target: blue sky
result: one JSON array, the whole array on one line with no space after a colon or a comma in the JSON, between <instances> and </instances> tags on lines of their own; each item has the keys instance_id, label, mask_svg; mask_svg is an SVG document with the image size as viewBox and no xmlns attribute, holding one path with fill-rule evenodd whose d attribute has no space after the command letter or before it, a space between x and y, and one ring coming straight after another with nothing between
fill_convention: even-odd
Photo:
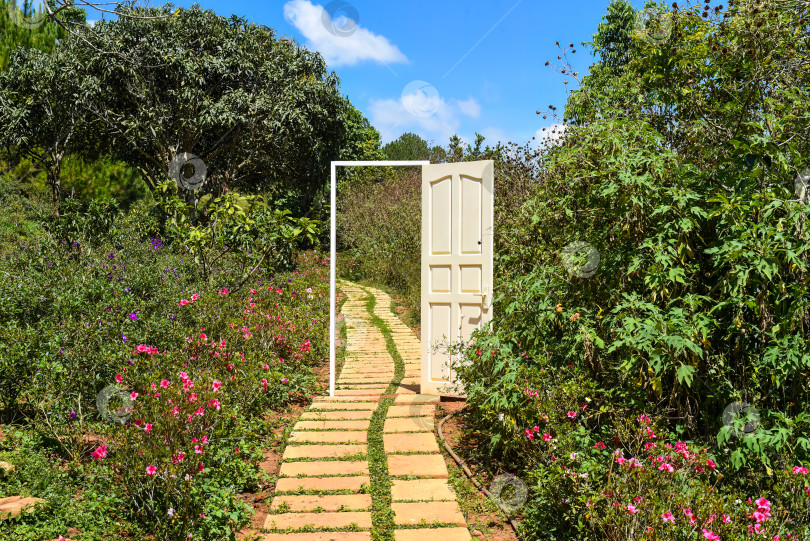
<instances>
[{"instance_id":1,"label":"blue sky","mask_svg":"<svg viewBox=\"0 0 810 541\"><path fill-rule=\"evenodd\" d=\"M590 40L610 0L568 0L564 2L533 0L487 0L483 1L435 0L387 1L383 0L199 0L200 6L225 16L236 14L275 29L280 36L289 37L308 48L319 51L341 79L341 90L380 132L384 144L409 131L444 147L455 132L466 142L472 142L476 131L486 136L486 144L510 141L523 144L556 122L550 116L545 120L534 112L554 104L562 114L567 87L575 87L576 81L545 66L546 59L559 64L557 42L564 46L574 42L576 53L567 56L580 78L594 61L589 49L581 44ZM182 0L174 4L189 7L193 2ZM100 18L89 12L88 19ZM642 2L632 2L638 10Z\"/></svg>"}]
</instances>

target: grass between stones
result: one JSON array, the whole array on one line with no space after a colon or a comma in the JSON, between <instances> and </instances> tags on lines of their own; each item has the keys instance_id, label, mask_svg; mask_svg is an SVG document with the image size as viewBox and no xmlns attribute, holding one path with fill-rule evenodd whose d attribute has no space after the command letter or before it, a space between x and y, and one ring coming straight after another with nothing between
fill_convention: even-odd
<instances>
[{"instance_id":1,"label":"grass between stones","mask_svg":"<svg viewBox=\"0 0 810 541\"><path fill-rule=\"evenodd\" d=\"M376 541L394 541L394 512L391 507L391 481L388 470L383 440L383 428L388 409L395 400L395 396L384 396L381 400L371 419L367 441L368 464L371 482L372 510L372 538ZM362 290L367 294L366 309L371 317L371 321L382 333L386 341L387 350L395 362L395 377L386 390L386 395L393 395L404 376L404 363L397 350L390 329L385 322L374 313L376 302L375 296L364 288Z\"/></svg>"}]
</instances>

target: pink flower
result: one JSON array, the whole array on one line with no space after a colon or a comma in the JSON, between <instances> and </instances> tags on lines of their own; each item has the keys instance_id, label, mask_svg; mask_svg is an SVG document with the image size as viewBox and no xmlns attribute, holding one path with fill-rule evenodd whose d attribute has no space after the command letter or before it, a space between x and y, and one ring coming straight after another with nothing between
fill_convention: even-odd
<instances>
[{"instance_id":1,"label":"pink flower","mask_svg":"<svg viewBox=\"0 0 810 541\"><path fill-rule=\"evenodd\" d=\"M261 381L264 389L266 390L268 384L267 380L263 378Z\"/></svg>"},{"instance_id":2,"label":"pink flower","mask_svg":"<svg viewBox=\"0 0 810 541\"><path fill-rule=\"evenodd\" d=\"M203 451L199 444L198 444L194 446L194 450L195 454L202 454L203 452Z\"/></svg>"},{"instance_id":3,"label":"pink flower","mask_svg":"<svg viewBox=\"0 0 810 541\"><path fill-rule=\"evenodd\" d=\"M263 368L266 370L269 369L269 365L268 364L264 364Z\"/></svg>"},{"instance_id":4,"label":"pink flower","mask_svg":"<svg viewBox=\"0 0 810 541\"><path fill-rule=\"evenodd\" d=\"M160 386L165 389L166 387L167 389L170 383L168 380L164 379L160 382Z\"/></svg>"},{"instance_id":5,"label":"pink flower","mask_svg":"<svg viewBox=\"0 0 810 541\"><path fill-rule=\"evenodd\" d=\"M766 509L770 509L771 504L768 500L763 497L761 497L755 501L758 507Z\"/></svg>"},{"instance_id":6,"label":"pink flower","mask_svg":"<svg viewBox=\"0 0 810 541\"><path fill-rule=\"evenodd\" d=\"M145 426L145 433L149 433L151 430L153 426L151 423L146 423Z\"/></svg>"},{"instance_id":7,"label":"pink flower","mask_svg":"<svg viewBox=\"0 0 810 541\"><path fill-rule=\"evenodd\" d=\"M703 531L703 537L706 539L715 541L720 540L720 537L712 531L704 528L702 531Z\"/></svg>"},{"instance_id":8,"label":"pink flower","mask_svg":"<svg viewBox=\"0 0 810 541\"><path fill-rule=\"evenodd\" d=\"M116 382L121 383L123 380L123 378L121 374L116 374L115 377Z\"/></svg>"},{"instance_id":9,"label":"pink flower","mask_svg":"<svg viewBox=\"0 0 810 541\"><path fill-rule=\"evenodd\" d=\"M730 517L724 514L722 516L722 521L725 523L731 523L732 521Z\"/></svg>"},{"instance_id":10,"label":"pink flower","mask_svg":"<svg viewBox=\"0 0 810 541\"><path fill-rule=\"evenodd\" d=\"M798 475L799 474L807 474L808 472L808 468L804 467L796 466L793 469L793 473Z\"/></svg>"},{"instance_id":11,"label":"pink flower","mask_svg":"<svg viewBox=\"0 0 810 541\"><path fill-rule=\"evenodd\" d=\"M637 418L637 422L641 423L648 424L651 422L651 419L647 416L643 414Z\"/></svg>"},{"instance_id":12,"label":"pink flower","mask_svg":"<svg viewBox=\"0 0 810 541\"><path fill-rule=\"evenodd\" d=\"M282 381L280 382L285 383L289 381L288 378L285 377L280 380Z\"/></svg>"},{"instance_id":13,"label":"pink flower","mask_svg":"<svg viewBox=\"0 0 810 541\"><path fill-rule=\"evenodd\" d=\"M177 454L173 456L172 460L173 464L177 464L182 461L185 457L185 456L183 452L178 452Z\"/></svg>"},{"instance_id":14,"label":"pink flower","mask_svg":"<svg viewBox=\"0 0 810 541\"><path fill-rule=\"evenodd\" d=\"M663 471L664 470L668 471L670 473L674 472L674 467L667 463L665 462L661 464L658 469Z\"/></svg>"},{"instance_id":15,"label":"pink flower","mask_svg":"<svg viewBox=\"0 0 810 541\"><path fill-rule=\"evenodd\" d=\"M569 456L570 459L572 460L576 459L577 455L577 453L576 452L572 452Z\"/></svg>"},{"instance_id":16,"label":"pink flower","mask_svg":"<svg viewBox=\"0 0 810 541\"><path fill-rule=\"evenodd\" d=\"M217 412L218 411L221 409L220 406L220 401L217 399L211 399L208 404L216 408Z\"/></svg>"},{"instance_id":17,"label":"pink flower","mask_svg":"<svg viewBox=\"0 0 810 541\"><path fill-rule=\"evenodd\" d=\"M188 376L186 372L181 371L178 374L181 380L185 380L188 379Z\"/></svg>"},{"instance_id":18,"label":"pink flower","mask_svg":"<svg viewBox=\"0 0 810 541\"><path fill-rule=\"evenodd\" d=\"M597 449L603 450L606 449L606 445L601 441L599 441L593 446Z\"/></svg>"},{"instance_id":19,"label":"pink flower","mask_svg":"<svg viewBox=\"0 0 810 541\"><path fill-rule=\"evenodd\" d=\"M707 463L710 469L713 470L716 468L716 464L713 460L709 459L708 459Z\"/></svg>"},{"instance_id":20,"label":"pink flower","mask_svg":"<svg viewBox=\"0 0 810 541\"><path fill-rule=\"evenodd\" d=\"M188 396L188 401L190 402L194 402L197 400L197 396L196 393L190 393Z\"/></svg>"},{"instance_id":21,"label":"pink flower","mask_svg":"<svg viewBox=\"0 0 810 541\"><path fill-rule=\"evenodd\" d=\"M107 446L105 445L101 445L91 453L93 460L99 460L103 458L106 458L107 454Z\"/></svg>"},{"instance_id":22,"label":"pink flower","mask_svg":"<svg viewBox=\"0 0 810 541\"><path fill-rule=\"evenodd\" d=\"M191 298L192 303L194 301L195 301L201 297L197 294L193 294Z\"/></svg>"},{"instance_id":23,"label":"pink flower","mask_svg":"<svg viewBox=\"0 0 810 541\"><path fill-rule=\"evenodd\" d=\"M674 524L674 517L671 512L667 512L661 515L661 517L664 522L673 522Z\"/></svg>"},{"instance_id":24,"label":"pink flower","mask_svg":"<svg viewBox=\"0 0 810 541\"><path fill-rule=\"evenodd\" d=\"M133 400L137 399L137 398L139 395L140 394L135 391L132 391L130 395L131 399Z\"/></svg>"},{"instance_id":25,"label":"pink flower","mask_svg":"<svg viewBox=\"0 0 810 541\"><path fill-rule=\"evenodd\" d=\"M628 504L626 507L627 511L632 514L638 513L638 509L632 504Z\"/></svg>"},{"instance_id":26,"label":"pink flower","mask_svg":"<svg viewBox=\"0 0 810 541\"><path fill-rule=\"evenodd\" d=\"M189 304L189 301L186 299L182 299L179 303L179 307L181 307L185 306Z\"/></svg>"},{"instance_id":27,"label":"pink flower","mask_svg":"<svg viewBox=\"0 0 810 541\"><path fill-rule=\"evenodd\" d=\"M149 465L148 467L147 465L146 471L147 475L155 475L157 472L157 468L153 465Z\"/></svg>"},{"instance_id":28,"label":"pink flower","mask_svg":"<svg viewBox=\"0 0 810 541\"><path fill-rule=\"evenodd\" d=\"M577 415L577 412L573 411L569 411L567 414L567 415L570 419L574 419Z\"/></svg>"},{"instance_id":29,"label":"pink flower","mask_svg":"<svg viewBox=\"0 0 810 541\"><path fill-rule=\"evenodd\" d=\"M550 434L545 433L544 432L543 437L544 442L549 442L552 438Z\"/></svg>"}]
</instances>

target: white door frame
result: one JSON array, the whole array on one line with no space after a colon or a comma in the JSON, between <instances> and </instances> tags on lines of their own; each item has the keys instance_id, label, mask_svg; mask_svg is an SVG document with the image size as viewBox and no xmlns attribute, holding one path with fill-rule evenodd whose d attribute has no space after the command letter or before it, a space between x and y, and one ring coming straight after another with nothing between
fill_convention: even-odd
<instances>
[{"instance_id":1,"label":"white door frame","mask_svg":"<svg viewBox=\"0 0 810 541\"><path fill-rule=\"evenodd\" d=\"M337 192L336 181L336 167L341 166L345 167L360 166L418 166L429 165L431 161L392 161L387 160L383 161L331 161L330 194L330 392L329 396L333 398L335 389L335 362L336 306L336 197Z\"/></svg>"}]
</instances>

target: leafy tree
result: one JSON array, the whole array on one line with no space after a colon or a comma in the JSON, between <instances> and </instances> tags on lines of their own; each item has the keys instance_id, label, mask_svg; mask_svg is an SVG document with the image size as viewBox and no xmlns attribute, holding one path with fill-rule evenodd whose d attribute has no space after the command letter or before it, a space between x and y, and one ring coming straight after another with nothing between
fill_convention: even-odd
<instances>
[{"instance_id":1,"label":"leafy tree","mask_svg":"<svg viewBox=\"0 0 810 541\"><path fill-rule=\"evenodd\" d=\"M347 137L341 148L339 159L348 161L381 160L385 159L385 152L380 148L381 142L379 133L362 113L347 100L345 104L347 108L346 118L347 128Z\"/></svg>"},{"instance_id":2,"label":"leafy tree","mask_svg":"<svg viewBox=\"0 0 810 541\"><path fill-rule=\"evenodd\" d=\"M390 142L383 147L383 151L389 160L399 160L403 161L410 160L425 160L429 159L430 153L427 142L418 135L410 132L403 134L395 140Z\"/></svg>"},{"instance_id":3,"label":"leafy tree","mask_svg":"<svg viewBox=\"0 0 810 541\"><path fill-rule=\"evenodd\" d=\"M329 161L336 158L347 137L346 108L338 90L338 76L327 72L322 57L286 40L277 40L273 31L235 16L228 19L197 7L171 11L171 5L147 9L121 8L123 16L116 21L100 21L84 36L94 47L79 39L66 39L65 50L81 65L79 102L106 143L97 150L137 168L152 191L167 175L170 162L181 152L201 157L208 171L208 190L218 191L228 189L256 191L277 183L295 189L311 200L326 182ZM134 15L155 18L143 20Z\"/></svg>"},{"instance_id":4,"label":"leafy tree","mask_svg":"<svg viewBox=\"0 0 810 541\"><path fill-rule=\"evenodd\" d=\"M41 24L30 27L15 23L9 14L16 13L32 21L39 20L38 17L45 16L41 13L33 12L29 3L16 2L17 9L11 8L9 0L0 0L0 70L5 70L11 54L17 47L35 48L45 52L51 51L58 40L65 38L66 32L57 25L51 21L45 21Z\"/></svg>"},{"instance_id":5,"label":"leafy tree","mask_svg":"<svg viewBox=\"0 0 810 541\"><path fill-rule=\"evenodd\" d=\"M47 182L51 188L54 207L57 212L61 194L61 169L64 158L84 145L89 138L85 112L79 106L75 97L80 93L76 76L76 65L68 55L60 49L51 54L44 53L36 48L15 48L6 71L0 73L0 140L8 147L13 147L21 154L33 162L43 165L47 175Z\"/></svg>"},{"instance_id":6,"label":"leafy tree","mask_svg":"<svg viewBox=\"0 0 810 541\"><path fill-rule=\"evenodd\" d=\"M598 388L601 399L613 407L658 414L686 439L716 442L726 469L748 468L763 484L772 470L810 458L810 417L805 406L810 396L808 255L810 242L805 225L810 211L802 194L810 166L810 71L809 4L737 0L728 8L696 6L665 11L672 28L664 40L648 39L630 27L631 16L624 2L615 1L593 41L599 60L566 105L565 116L576 120L542 159L533 197L517 210L511 230L496 229L497 269L500 292L490 336L482 336L479 347L492 338L506 350L526 352L527 360L505 360L498 365L511 377L526 378L529 386L551 372L570 369ZM468 403L486 410L511 401L507 376L492 375L490 359L473 364L467 376ZM755 404L761 417L757 431L744 438L734 438L723 420L724 407L740 400ZM512 426L494 427L481 415L482 427L498 433L496 453L526 437ZM745 482L741 476L723 483Z\"/></svg>"}]
</instances>

